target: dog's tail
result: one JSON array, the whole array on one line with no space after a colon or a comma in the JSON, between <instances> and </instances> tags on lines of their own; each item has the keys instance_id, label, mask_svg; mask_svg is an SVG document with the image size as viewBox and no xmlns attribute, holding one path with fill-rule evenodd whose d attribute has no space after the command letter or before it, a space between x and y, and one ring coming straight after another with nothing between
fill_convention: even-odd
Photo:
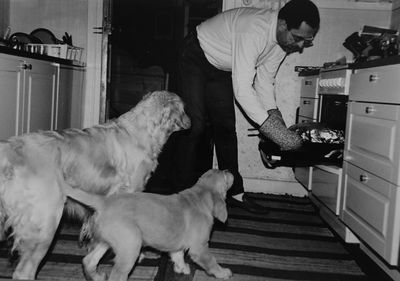
<instances>
[{"instance_id":1,"label":"dog's tail","mask_svg":"<svg viewBox=\"0 0 400 281\"><path fill-rule=\"evenodd\" d=\"M74 188L70 185L66 183L63 183L62 186L63 191L65 195L72 199L93 209L96 211L103 209L104 203L104 199L102 196L84 191L78 188Z\"/></svg>"}]
</instances>

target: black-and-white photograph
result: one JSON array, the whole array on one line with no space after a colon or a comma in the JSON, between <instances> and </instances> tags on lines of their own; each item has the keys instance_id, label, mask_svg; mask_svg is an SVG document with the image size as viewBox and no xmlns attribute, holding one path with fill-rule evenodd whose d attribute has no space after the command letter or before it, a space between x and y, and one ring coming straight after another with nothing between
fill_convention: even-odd
<instances>
[{"instance_id":1,"label":"black-and-white photograph","mask_svg":"<svg viewBox=\"0 0 400 281\"><path fill-rule=\"evenodd\" d=\"M400 281L400 0L0 0L0 280L116 281Z\"/></svg>"}]
</instances>

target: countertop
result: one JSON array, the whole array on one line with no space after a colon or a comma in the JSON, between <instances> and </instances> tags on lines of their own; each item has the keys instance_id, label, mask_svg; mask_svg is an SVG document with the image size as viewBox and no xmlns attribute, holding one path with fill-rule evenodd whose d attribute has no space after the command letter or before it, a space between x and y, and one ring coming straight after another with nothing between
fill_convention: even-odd
<instances>
[{"instance_id":1,"label":"countertop","mask_svg":"<svg viewBox=\"0 0 400 281\"><path fill-rule=\"evenodd\" d=\"M299 76L310 76L317 75L321 72L325 72L330 71L341 69L360 69L376 67L389 65L400 64L400 55L396 55L398 56L395 56L367 61L363 62L351 63L344 65L339 65L332 67L325 68L321 67L320 71L316 70L308 70L306 69L299 72Z\"/></svg>"},{"instance_id":2,"label":"countertop","mask_svg":"<svg viewBox=\"0 0 400 281\"><path fill-rule=\"evenodd\" d=\"M354 63L349 64L349 69L359 69L376 67L383 66L387 65L400 64L400 55L396 56L394 56L386 58L378 59L364 62Z\"/></svg>"},{"instance_id":3,"label":"countertop","mask_svg":"<svg viewBox=\"0 0 400 281\"><path fill-rule=\"evenodd\" d=\"M21 50L14 49L6 46L1 46L0 44L0 53L6 54L23 57L27 58L43 60L61 64L66 65L81 67L83 67L86 65L82 62L69 60L50 56L33 53L28 52Z\"/></svg>"}]
</instances>

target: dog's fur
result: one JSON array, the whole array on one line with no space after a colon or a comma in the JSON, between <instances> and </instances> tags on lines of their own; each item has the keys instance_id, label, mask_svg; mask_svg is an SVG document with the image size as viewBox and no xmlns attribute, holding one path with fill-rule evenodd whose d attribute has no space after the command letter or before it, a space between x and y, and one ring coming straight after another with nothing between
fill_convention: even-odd
<instances>
[{"instance_id":1,"label":"dog's fur","mask_svg":"<svg viewBox=\"0 0 400 281\"><path fill-rule=\"evenodd\" d=\"M142 246L149 246L162 251L168 252L174 263L174 270L179 273L190 274L190 268L184 261L184 252L187 250L193 261L205 269L207 273L218 278L226 279L232 276L232 272L228 269L220 266L209 252L208 243L214 217L225 223L227 217L227 212L225 202L226 192L231 187L234 177L230 172L213 169L205 173L194 186L177 194L169 195L162 195L146 193L118 194L107 197L90 194L84 191L64 185L64 194L92 208L96 211L90 222L93 233L93 248L83 261L86 276L95 281L105 280L105 274L97 273L97 264L106 251L111 247L115 253L114 266L111 272L109 280L118 281L125 281L139 255Z\"/></svg>"},{"instance_id":2,"label":"dog's fur","mask_svg":"<svg viewBox=\"0 0 400 281\"><path fill-rule=\"evenodd\" d=\"M122 191L130 193L143 190L148 179L157 166L157 158L163 146L172 132L190 127L190 120L184 111L184 104L178 96L166 91L158 91L148 94L130 111L113 121L82 130L69 129L60 133L48 131L27 134L11 138L7 141L0 142L0 233L4 233L7 228L11 228L14 241L13 249L17 249L21 257L13 275L13 279L34 279L39 264L49 248L63 212L66 196L62 193L61 185L66 184L94 193L108 196ZM67 211L85 219L85 208L80 204L68 200Z\"/></svg>"}]
</instances>

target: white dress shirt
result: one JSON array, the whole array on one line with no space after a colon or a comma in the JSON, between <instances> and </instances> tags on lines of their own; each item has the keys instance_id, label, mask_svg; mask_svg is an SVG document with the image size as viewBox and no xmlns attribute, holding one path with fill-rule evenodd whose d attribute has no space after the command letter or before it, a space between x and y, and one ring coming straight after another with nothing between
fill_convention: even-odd
<instances>
[{"instance_id":1,"label":"white dress shirt","mask_svg":"<svg viewBox=\"0 0 400 281\"><path fill-rule=\"evenodd\" d=\"M219 14L209 19L197 26L198 39L201 47L210 63L218 69L232 72L232 79L234 94L236 99L248 116L255 122L260 125L265 121L268 116L267 110L277 108L274 91L275 77L280 64L284 58L286 54L278 44L276 38L276 32L278 12L265 9L249 8L236 8Z\"/></svg>"}]
</instances>

